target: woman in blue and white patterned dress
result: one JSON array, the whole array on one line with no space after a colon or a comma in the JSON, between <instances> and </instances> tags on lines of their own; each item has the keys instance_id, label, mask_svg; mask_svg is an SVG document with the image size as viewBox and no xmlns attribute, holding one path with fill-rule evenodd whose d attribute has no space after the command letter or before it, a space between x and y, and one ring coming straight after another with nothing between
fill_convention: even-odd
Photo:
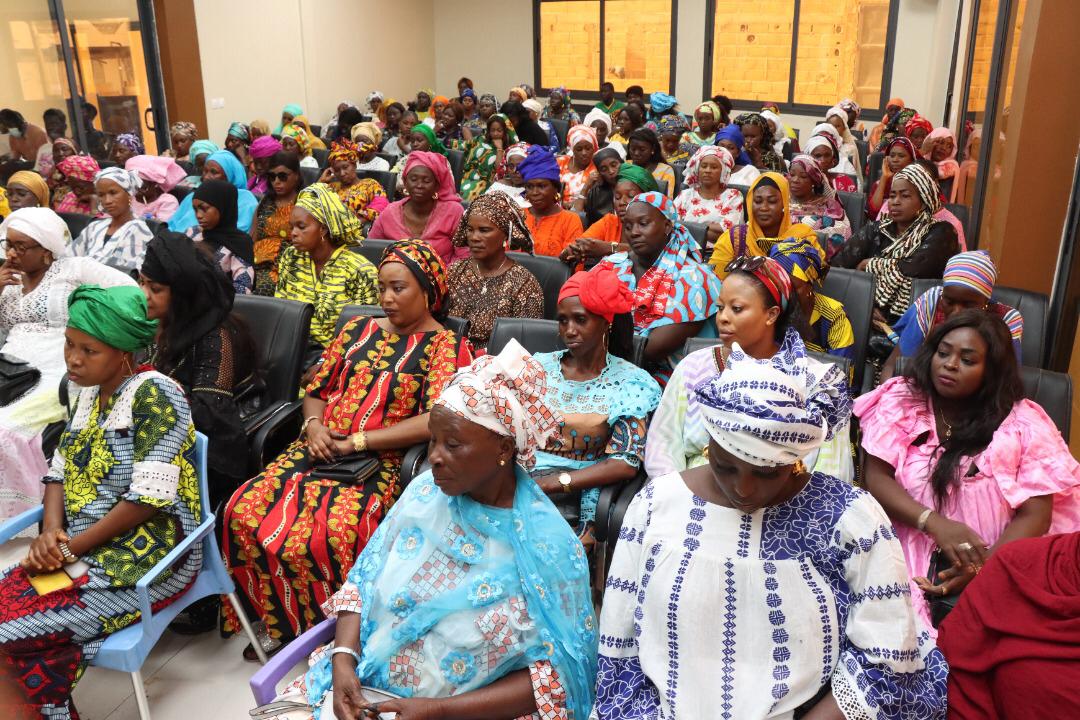
<instances>
[{"instance_id":1,"label":"woman in blue and white patterned dress","mask_svg":"<svg viewBox=\"0 0 1080 720\"><path fill-rule=\"evenodd\" d=\"M828 475L808 472L800 460L823 441L825 427L847 419L851 404L841 384L806 394L806 355L788 351L760 361L744 355L736 343L724 373L698 386L695 391L710 434L707 465L651 480L630 504L614 554L602 611L596 712L601 720L632 718L906 718L924 720L945 717L947 664L913 614L903 553L886 514L870 495Z\"/></svg>"}]
</instances>

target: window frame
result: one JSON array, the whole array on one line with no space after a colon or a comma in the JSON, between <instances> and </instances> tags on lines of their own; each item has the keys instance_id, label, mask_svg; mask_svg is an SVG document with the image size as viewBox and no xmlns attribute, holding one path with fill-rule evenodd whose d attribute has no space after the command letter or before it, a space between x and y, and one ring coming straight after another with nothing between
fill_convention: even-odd
<instances>
[{"instance_id":1,"label":"window frame","mask_svg":"<svg viewBox=\"0 0 1080 720\"><path fill-rule=\"evenodd\" d=\"M801 115L823 115L831 106L793 102L795 91L801 0L794 0L794 9L792 20L792 40L790 48L790 59L787 96L784 102L778 102L781 113ZM881 115L891 95L891 82L895 51L895 43L900 0L889 0L888 25L886 30L885 53L882 70L882 81L878 108L862 107L862 115ZM715 38L716 0L706 0L705 26L706 32L705 65L703 75L703 98L712 97ZM758 111L765 101L730 98L734 110Z\"/></svg>"},{"instance_id":2,"label":"window frame","mask_svg":"<svg viewBox=\"0 0 1080 720\"><path fill-rule=\"evenodd\" d=\"M599 60L600 68L600 78L597 88L589 91L567 88L576 104L583 102L593 103L600 102L599 85L606 81L606 34L605 29L607 0L593 0L599 2L600 48ZM541 27L541 4L548 2L562 2L578 0L533 0L533 14L534 46L533 50L534 76L533 86L538 97L549 95L552 88L541 86L542 68ZM666 90L668 94L675 95L675 84L677 63L678 13L679 0L669 0L670 6L669 73L669 82Z\"/></svg>"}]
</instances>

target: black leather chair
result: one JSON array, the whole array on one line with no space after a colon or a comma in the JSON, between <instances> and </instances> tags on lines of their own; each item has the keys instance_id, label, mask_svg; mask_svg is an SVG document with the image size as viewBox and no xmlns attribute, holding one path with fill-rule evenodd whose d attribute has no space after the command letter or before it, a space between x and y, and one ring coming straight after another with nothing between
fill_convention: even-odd
<instances>
[{"instance_id":1,"label":"black leather chair","mask_svg":"<svg viewBox=\"0 0 1080 720\"><path fill-rule=\"evenodd\" d=\"M381 261L385 249L394 242L390 240L374 239L369 238L364 240L360 246L350 246L349 249L362 255L377 267Z\"/></svg>"},{"instance_id":2,"label":"black leather chair","mask_svg":"<svg viewBox=\"0 0 1080 720\"><path fill-rule=\"evenodd\" d=\"M310 132L315 136L321 138L322 134L322 125L310 125L309 128Z\"/></svg>"},{"instance_id":3,"label":"black leather chair","mask_svg":"<svg viewBox=\"0 0 1080 720\"><path fill-rule=\"evenodd\" d=\"M317 168L301 167L300 170L302 181L302 186L305 187L317 182L323 171Z\"/></svg>"},{"instance_id":4,"label":"black leather chair","mask_svg":"<svg viewBox=\"0 0 1080 720\"><path fill-rule=\"evenodd\" d=\"M684 224L698 244L704 253L706 246L706 235L708 229L706 225L700 223L684 222Z\"/></svg>"},{"instance_id":5,"label":"black leather chair","mask_svg":"<svg viewBox=\"0 0 1080 720\"><path fill-rule=\"evenodd\" d=\"M859 138L855 138L855 142L858 152L860 167L865 172L866 165L869 152L869 146L867 142Z\"/></svg>"},{"instance_id":6,"label":"black leather chair","mask_svg":"<svg viewBox=\"0 0 1080 720\"><path fill-rule=\"evenodd\" d=\"M679 162L671 165L675 176L675 191L674 193L676 197L685 189L684 181L685 163Z\"/></svg>"},{"instance_id":7,"label":"black leather chair","mask_svg":"<svg viewBox=\"0 0 1080 720\"><path fill-rule=\"evenodd\" d=\"M320 148L315 148L310 151L312 155L319 164L319 168L323 169L327 167L329 150Z\"/></svg>"},{"instance_id":8,"label":"black leather chair","mask_svg":"<svg viewBox=\"0 0 1080 720\"><path fill-rule=\"evenodd\" d=\"M394 202L396 195L396 190L397 174L387 171L367 170L357 172L358 178L368 178L373 179L379 182L387 196L389 202Z\"/></svg>"},{"instance_id":9,"label":"black leather chair","mask_svg":"<svg viewBox=\"0 0 1080 720\"><path fill-rule=\"evenodd\" d=\"M179 201L182 202L186 196L193 192L192 187L185 185L177 185L168 192L172 195Z\"/></svg>"},{"instance_id":10,"label":"black leather chair","mask_svg":"<svg viewBox=\"0 0 1080 720\"><path fill-rule=\"evenodd\" d=\"M967 246L970 248L976 247L975 238L971 235L970 218L970 209L965 205L957 203L947 203L944 207L957 217L963 227Z\"/></svg>"},{"instance_id":11,"label":"black leather chair","mask_svg":"<svg viewBox=\"0 0 1080 720\"><path fill-rule=\"evenodd\" d=\"M571 274L571 270L568 265L553 257L532 255L526 253L510 252L508 256L531 272L536 278L540 284L544 295L544 317L551 320L555 318L559 292L564 284Z\"/></svg>"},{"instance_id":12,"label":"black leather chair","mask_svg":"<svg viewBox=\"0 0 1080 720\"><path fill-rule=\"evenodd\" d=\"M385 160L389 165L392 169L395 166L399 158L399 156L387 153L383 153L379 152L381 153L376 153L376 156Z\"/></svg>"},{"instance_id":13,"label":"black leather chair","mask_svg":"<svg viewBox=\"0 0 1080 720\"><path fill-rule=\"evenodd\" d=\"M569 126L569 122L565 120L555 119L547 119L546 122L550 123L556 135L560 151L566 147L567 137Z\"/></svg>"},{"instance_id":14,"label":"black leather chair","mask_svg":"<svg viewBox=\"0 0 1080 720\"><path fill-rule=\"evenodd\" d=\"M819 291L825 296L841 302L852 326L855 343L855 356L852 388L861 388L862 386L871 327L874 296L874 276L869 273L841 268L831 268L827 274Z\"/></svg>"},{"instance_id":15,"label":"black leather chair","mask_svg":"<svg viewBox=\"0 0 1080 720\"><path fill-rule=\"evenodd\" d=\"M883 152L873 152L868 156L867 175L868 180L867 189L875 182L880 179L882 172L885 155Z\"/></svg>"},{"instance_id":16,"label":"black leather chair","mask_svg":"<svg viewBox=\"0 0 1080 720\"><path fill-rule=\"evenodd\" d=\"M313 305L290 300L253 295L239 295L234 302L234 310L252 331L258 356L255 364L264 381L256 410L242 417L249 442L249 470L257 474L290 441L299 434L301 423L301 404L298 398L301 376L304 370L303 358L308 344Z\"/></svg>"},{"instance_id":17,"label":"black leather chair","mask_svg":"<svg viewBox=\"0 0 1080 720\"><path fill-rule=\"evenodd\" d=\"M63 212L58 214L66 224L73 239L78 237L85 228L94 218L90 215L78 213L71 213Z\"/></svg>"},{"instance_id":18,"label":"black leather chair","mask_svg":"<svg viewBox=\"0 0 1080 720\"><path fill-rule=\"evenodd\" d=\"M455 187L459 187L463 177L464 155L463 151L450 149L448 152L448 159L454 179Z\"/></svg>"},{"instance_id":19,"label":"black leather chair","mask_svg":"<svg viewBox=\"0 0 1080 720\"><path fill-rule=\"evenodd\" d=\"M861 228L865 222L866 204L866 195L863 193L854 193L843 191L838 191L837 195L851 224L852 235L854 236Z\"/></svg>"}]
</instances>

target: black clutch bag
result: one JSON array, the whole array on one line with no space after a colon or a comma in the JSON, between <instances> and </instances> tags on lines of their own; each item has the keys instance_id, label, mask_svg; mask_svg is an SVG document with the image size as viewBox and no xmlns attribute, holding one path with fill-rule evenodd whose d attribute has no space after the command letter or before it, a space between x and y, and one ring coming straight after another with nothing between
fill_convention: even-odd
<instances>
[{"instance_id":1,"label":"black clutch bag","mask_svg":"<svg viewBox=\"0 0 1080 720\"><path fill-rule=\"evenodd\" d=\"M5 406L17 400L36 385L41 376L40 371L25 361L11 355L0 353L0 406Z\"/></svg>"},{"instance_id":2,"label":"black clutch bag","mask_svg":"<svg viewBox=\"0 0 1080 720\"><path fill-rule=\"evenodd\" d=\"M939 627L949 613L954 608L960 597L960 592L943 596L935 595L927 595L927 599L932 623L935 628ZM927 576L933 584L937 584L941 581L938 576L939 571L952 565L939 548L932 553Z\"/></svg>"},{"instance_id":3,"label":"black clutch bag","mask_svg":"<svg viewBox=\"0 0 1080 720\"><path fill-rule=\"evenodd\" d=\"M330 462L314 462L311 471L311 477L319 479L326 479L349 485L362 484L376 473L380 466L378 456L372 452L366 451L359 453L352 453L336 459Z\"/></svg>"}]
</instances>

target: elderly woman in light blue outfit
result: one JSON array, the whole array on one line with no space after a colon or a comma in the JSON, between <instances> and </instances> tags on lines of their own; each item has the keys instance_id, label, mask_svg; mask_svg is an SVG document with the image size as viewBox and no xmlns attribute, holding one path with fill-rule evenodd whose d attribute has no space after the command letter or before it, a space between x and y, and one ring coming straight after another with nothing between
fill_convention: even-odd
<instances>
[{"instance_id":1,"label":"elderly woman in light blue outfit","mask_svg":"<svg viewBox=\"0 0 1080 720\"><path fill-rule=\"evenodd\" d=\"M89 223L71 245L71 254L78 257L88 257L117 270L134 275L141 265L146 246L153 235L146 222L134 216L132 205L135 193L143 184L138 173L118 167L110 167L98 172L94 178L97 200L107 216Z\"/></svg>"},{"instance_id":2,"label":"elderly woman in light blue outfit","mask_svg":"<svg viewBox=\"0 0 1080 720\"><path fill-rule=\"evenodd\" d=\"M491 717L540 719L571 717L586 720L592 708L598 644L583 547L529 475L538 448L559 430L559 415L543 404L547 376L540 365L513 340L498 356L485 356L457 374L436 402L429 419L431 470L411 483L380 525L339 592L325 606L337 619L335 643L313 655L310 670L286 689L262 717L321 720L360 716L368 701L360 686L402 697L378 704L377 711L405 717Z\"/></svg>"},{"instance_id":3,"label":"elderly woman in light blue outfit","mask_svg":"<svg viewBox=\"0 0 1080 720\"><path fill-rule=\"evenodd\" d=\"M242 165L232 152L219 150L209 155L204 164L202 180L226 180L237 188L238 198L237 226L241 231L249 232L259 200L247 188L247 175ZM183 200L176 212L169 221L168 226L171 231L182 233L197 227L198 223L193 206L193 193L189 193Z\"/></svg>"}]
</instances>

